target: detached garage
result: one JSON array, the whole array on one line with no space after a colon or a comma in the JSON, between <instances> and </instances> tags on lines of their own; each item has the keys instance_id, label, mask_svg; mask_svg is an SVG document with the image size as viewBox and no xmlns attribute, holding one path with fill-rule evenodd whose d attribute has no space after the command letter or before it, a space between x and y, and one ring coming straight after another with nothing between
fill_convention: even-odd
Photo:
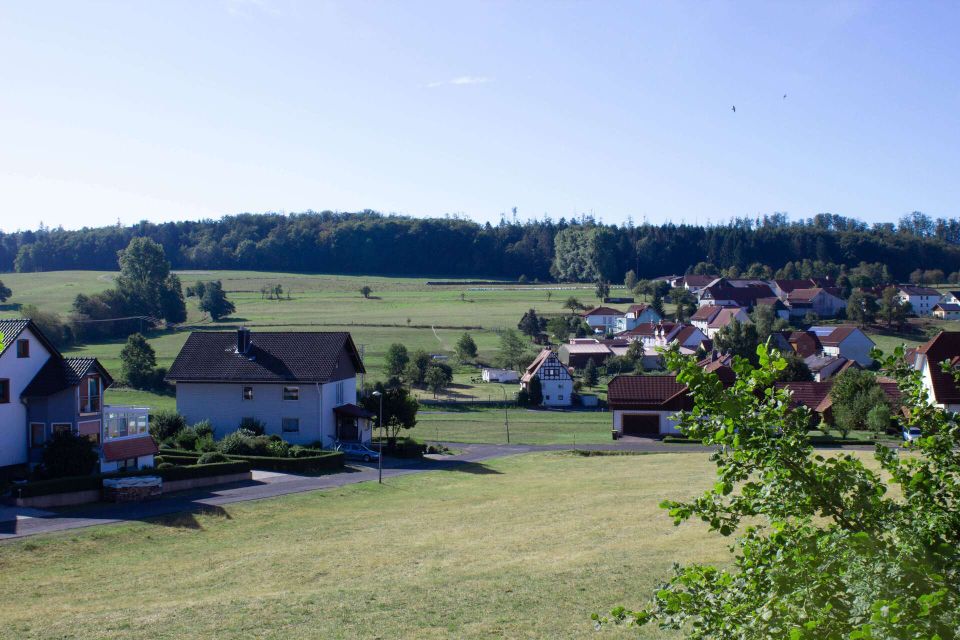
<instances>
[{"instance_id":1,"label":"detached garage","mask_svg":"<svg viewBox=\"0 0 960 640\"><path fill-rule=\"evenodd\" d=\"M618 376L608 384L608 403L613 415L613 429L624 436L653 437L679 433L677 421L672 418L677 412L692 409L692 400L685 385L678 383L673 375L661 376Z\"/></svg>"}]
</instances>

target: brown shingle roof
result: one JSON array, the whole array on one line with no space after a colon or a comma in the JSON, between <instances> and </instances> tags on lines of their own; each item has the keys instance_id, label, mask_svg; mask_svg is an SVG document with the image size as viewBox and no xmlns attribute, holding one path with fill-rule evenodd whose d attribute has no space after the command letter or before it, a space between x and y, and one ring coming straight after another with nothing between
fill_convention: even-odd
<instances>
[{"instance_id":1,"label":"brown shingle roof","mask_svg":"<svg viewBox=\"0 0 960 640\"><path fill-rule=\"evenodd\" d=\"M692 408L692 400L685 385L678 383L674 375L662 376L618 376L608 383L608 403L611 409L637 409L678 411Z\"/></svg>"},{"instance_id":2,"label":"brown shingle roof","mask_svg":"<svg viewBox=\"0 0 960 640\"><path fill-rule=\"evenodd\" d=\"M928 287L909 285L899 285L898 289L902 292L908 295L927 296L940 296L940 292L938 290Z\"/></svg>"},{"instance_id":3,"label":"brown shingle roof","mask_svg":"<svg viewBox=\"0 0 960 640\"><path fill-rule=\"evenodd\" d=\"M157 454L159 450L157 445L151 436L140 437L106 442L103 445L103 455L105 460L112 461L127 459L142 456Z\"/></svg>"}]
</instances>

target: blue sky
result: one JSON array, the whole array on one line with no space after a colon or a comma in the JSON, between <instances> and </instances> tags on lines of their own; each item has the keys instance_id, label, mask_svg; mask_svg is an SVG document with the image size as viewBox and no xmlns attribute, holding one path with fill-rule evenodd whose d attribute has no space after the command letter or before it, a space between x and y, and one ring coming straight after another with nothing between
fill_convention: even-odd
<instances>
[{"instance_id":1,"label":"blue sky","mask_svg":"<svg viewBox=\"0 0 960 640\"><path fill-rule=\"evenodd\" d=\"M914 209L945 217L960 215L960 4L944 2L549 2L295 2L283 0L210 0L203 2L7 2L0 10L0 229L64 227L214 217L240 212L375 209L424 217L454 213L494 222L516 205L520 218L591 213L606 222L633 220L701 222L785 210L795 219L826 211L886 222Z\"/></svg>"}]
</instances>

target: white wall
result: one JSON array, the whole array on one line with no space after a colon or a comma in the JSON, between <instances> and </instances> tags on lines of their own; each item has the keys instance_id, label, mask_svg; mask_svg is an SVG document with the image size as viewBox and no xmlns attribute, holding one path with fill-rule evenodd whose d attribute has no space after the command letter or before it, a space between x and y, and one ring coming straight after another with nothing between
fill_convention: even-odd
<instances>
[{"instance_id":1,"label":"white wall","mask_svg":"<svg viewBox=\"0 0 960 640\"><path fill-rule=\"evenodd\" d=\"M208 418L212 422L218 439L237 429L242 418L253 417L265 423L267 435L276 434L295 444L307 444L319 440L329 447L336 435L336 426L333 409L336 404L336 381L321 385L319 399L315 384L255 384L249 385L229 383L220 384L179 382L176 386L177 409L186 419L189 425ZM343 403L356 403L356 377L343 380ZM282 421L283 417L300 419L300 433L282 433ZM283 386L299 386L299 400L292 401L283 400ZM242 400L242 390L243 386L253 386L254 400Z\"/></svg>"},{"instance_id":2,"label":"white wall","mask_svg":"<svg viewBox=\"0 0 960 640\"><path fill-rule=\"evenodd\" d=\"M572 405L573 381L570 379L554 380L545 380L541 379L541 384L544 406L568 406Z\"/></svg>"},{"instance_id":3,"label":"white wall","mask_svg":"<svg viewBox=\"0 0 960 640\"><path fill-rule=\"evenodd\" d=\"M11 344L0 359L0 378L10 379L10 403L0 404L0 467L27 463L28 434L26 406L20 401L20 395L50 357L50 353L29 329L25 329L17 339L26 339L30 341L30 354L28 358L16 358L16 344Z\"/></svg>"},{"instance_id":4,"label":"white wall","mask_svg":"<svg viewBox=\"0 0 960 640\"><path fill-rule=\"evenodd\" d=\"M839 354L851 360L854 360L862 366L869 366L874 362L869 354L871 350L875 345L866 335L858 331L849 335L846 339L841 342L839 350Z\"/></svg>"}]
</instances>

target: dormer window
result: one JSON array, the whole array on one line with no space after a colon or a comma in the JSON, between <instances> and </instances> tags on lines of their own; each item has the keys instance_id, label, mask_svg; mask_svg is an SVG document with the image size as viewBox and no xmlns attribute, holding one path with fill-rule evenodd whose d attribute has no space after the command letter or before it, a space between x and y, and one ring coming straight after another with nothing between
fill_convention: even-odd
<instances>
[{"instance_id":1,"label":"dormer window","mask_svg":"<svg viewBox=\"0 0 960 640\"><path fill-rule=\"evenodd\" d=\"M30 344L29 340L25 339L17 340L17 358L29 358L30 354Z\"/></svg>"}]
</instances>

